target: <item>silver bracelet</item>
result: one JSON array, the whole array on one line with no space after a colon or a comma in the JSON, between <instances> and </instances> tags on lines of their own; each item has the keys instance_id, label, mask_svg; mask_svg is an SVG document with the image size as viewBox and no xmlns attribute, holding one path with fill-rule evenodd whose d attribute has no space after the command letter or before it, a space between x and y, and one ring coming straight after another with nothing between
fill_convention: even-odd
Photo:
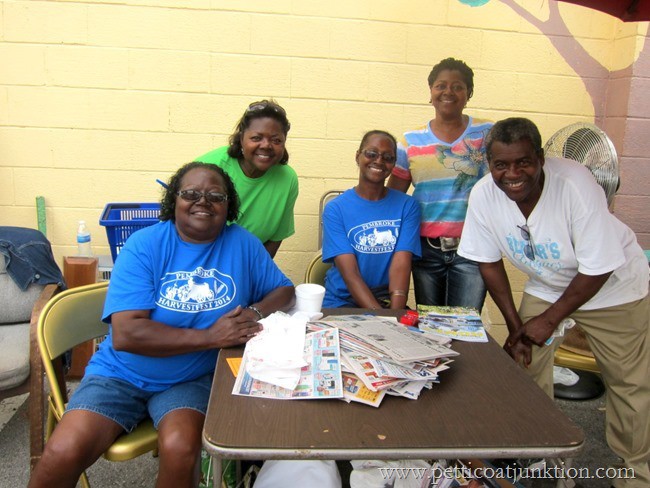
<instances>
[{"instance_id":1,"label":"silver bracelet","mask_svg":"<svg viewBox=\"0 0 650 488\"><path fill-rule=\"evenodd\" d=\"M257 313L258 317L259 315L259 320L265 319L264 318L264 316L260 310L256 307L252 305L249 305L249 306L245 308L250 309Z\"/></svg>"}]
</instances>

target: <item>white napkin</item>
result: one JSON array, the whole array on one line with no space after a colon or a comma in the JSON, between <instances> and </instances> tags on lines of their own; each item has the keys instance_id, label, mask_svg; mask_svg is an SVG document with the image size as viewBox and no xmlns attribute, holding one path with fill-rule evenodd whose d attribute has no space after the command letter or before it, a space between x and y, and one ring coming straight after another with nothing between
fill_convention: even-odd
<instances>
[{"instance_id":1,"label":"white napkin","mask_svg":"<svg viewBox=\"0 0 650 488\"><path fill-rule=\"evenodd\" d=\"M263 325L263 330L247 343L245 354L247 358L246 365L246 371L254 379L292 390L296 387L300 378L300 369L308 364L303 357L305 344L306 318L288 315L282 312L275 312L259 322Z\"/></svg>"}]
</instances>

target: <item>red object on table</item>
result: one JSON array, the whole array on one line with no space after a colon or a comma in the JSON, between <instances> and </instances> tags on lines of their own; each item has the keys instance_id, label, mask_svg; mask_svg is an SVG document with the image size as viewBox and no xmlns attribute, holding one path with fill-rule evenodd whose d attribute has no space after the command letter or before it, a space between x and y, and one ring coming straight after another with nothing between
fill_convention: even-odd
<instances>
[{"instance_id":1,"label":"red object on table","mask_svg":"<svg viewBox=\"0 0 650 488\"><path fill-rule=\"evenodd\" d=\"M416 326L419 320L419 316L417 312L418 311L411 310L407 310L405 314L400 317L399 322L404 325L409 326Z\"/></svg>"}]
</instances>

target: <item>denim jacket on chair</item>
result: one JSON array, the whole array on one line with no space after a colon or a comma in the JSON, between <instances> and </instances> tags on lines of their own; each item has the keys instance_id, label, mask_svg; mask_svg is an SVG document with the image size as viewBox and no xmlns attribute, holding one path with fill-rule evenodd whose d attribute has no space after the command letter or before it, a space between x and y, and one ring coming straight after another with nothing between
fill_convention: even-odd
<instances>
[{"instance_id":1,"label":"denim jacket on chair","mask_svg":"<svg viewBox=\"0 0 650 488\"><path fill-rule=\"evenodd\" d=\"M43 285L55 283L65 289L65 285L63 275L54 258L49 241L40 231L28 228L4 226L0 226L0 255L4 256L7 272L20 289L25 291L32 282Z\"/></svg>"}]
</instances>

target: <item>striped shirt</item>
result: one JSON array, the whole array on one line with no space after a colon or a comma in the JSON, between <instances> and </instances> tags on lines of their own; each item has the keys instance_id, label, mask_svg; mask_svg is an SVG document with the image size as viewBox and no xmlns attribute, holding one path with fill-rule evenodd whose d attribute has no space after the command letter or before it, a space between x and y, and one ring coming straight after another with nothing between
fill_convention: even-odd
<instances>
[{"instance_id":1,"label":"striped shirt","mask_svg":"<svg viewBox=\"0 0 650 488\"><path fill-rule=\"evenodd\" d=\"M494 123L470 118L466 129L457 140L450 144L437 138L431 130L429 123L422 127L405 133L398 141L397 162L392 174L412 183L414 187L413 195L421 206L421 217L420 235L427 237L460 237L465 219L469 194L474 185L489 171L487 162L484 139Z\"/></svg>"}]
</instances>

